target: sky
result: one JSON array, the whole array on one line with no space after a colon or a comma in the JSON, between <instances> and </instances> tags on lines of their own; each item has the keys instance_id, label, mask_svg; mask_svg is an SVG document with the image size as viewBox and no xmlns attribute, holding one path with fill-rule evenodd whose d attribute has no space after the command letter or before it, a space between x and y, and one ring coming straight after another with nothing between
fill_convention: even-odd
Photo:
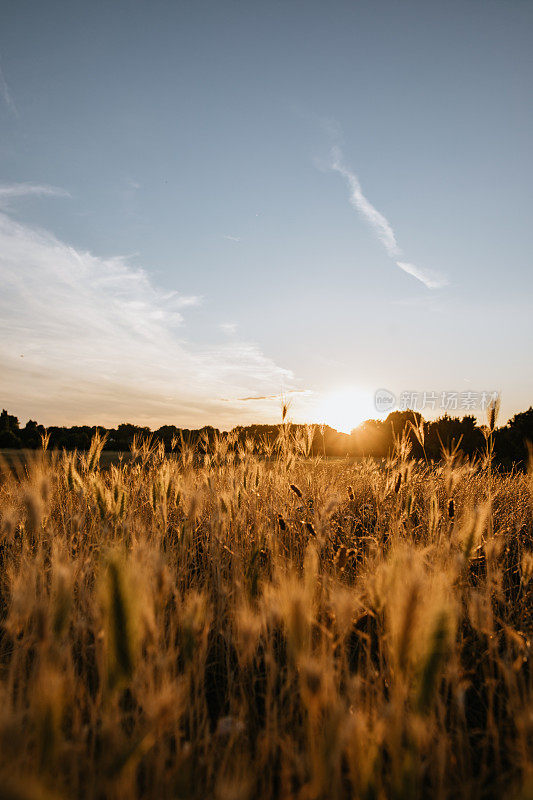
<instances>
[{"instance_id":1,"label":"sky","mask_svg":"<svg viewBox=\"0 0 533 800\"><path fill-rule=\"evenodd\" d=\"M482 413L482 392L501 393L501 422L533 404L532 340L533 160L533 5L527 0L354 0L261 2L129 0L106 2L0 0L0 404L20 418L51 424L137 424L221 427L279 420L282 399L288 401L293 420L325 422L343 431L391 409L375 409L375 391L387 389L399 408L409 395L426 417L440 415L446 395L450 413Z\"/></svg>"}]
</instances>

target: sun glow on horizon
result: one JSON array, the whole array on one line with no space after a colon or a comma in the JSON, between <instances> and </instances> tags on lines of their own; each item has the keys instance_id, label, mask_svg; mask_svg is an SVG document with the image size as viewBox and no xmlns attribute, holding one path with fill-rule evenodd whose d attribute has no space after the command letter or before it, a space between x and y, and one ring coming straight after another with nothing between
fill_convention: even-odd
<instances>
[{"instance_id":1,"label":"sun glow on horizon","mask_svg":"<svg viewBox=\"0 0 533 800\"><path fill-rule=\"evenodd\" d=\"M372 395L370 392L352 386L340 388L327 392L321 396L317 403L314 415L317 421L333 428L340 432L349 433L365 420L376 416Z\"/></svg>"}]
</instances>

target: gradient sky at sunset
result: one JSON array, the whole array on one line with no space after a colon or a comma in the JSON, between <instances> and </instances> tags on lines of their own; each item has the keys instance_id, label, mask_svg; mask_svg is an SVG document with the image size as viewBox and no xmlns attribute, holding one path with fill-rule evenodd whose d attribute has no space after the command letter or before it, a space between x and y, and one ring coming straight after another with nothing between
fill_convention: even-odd
<instances>
[{"instance_id":1,"label":"gradient sky at sunset","mask_svg":"<svg viewBox=\"0 0 533 800\"><path fill-rule=\"evenodd\" d=\"M502 419L532 405L533 185L533 5L525 0L314 2L160 2L2 1L0 38L0 404L23 420L32 417L46 424L141 422L148 425L220 426L279 419L280 393L291 400L291 416L345 426L353 405L353 424L377 414L371 398L378 387L401 391L502 391Z\"/></svg>"}]
</instances>

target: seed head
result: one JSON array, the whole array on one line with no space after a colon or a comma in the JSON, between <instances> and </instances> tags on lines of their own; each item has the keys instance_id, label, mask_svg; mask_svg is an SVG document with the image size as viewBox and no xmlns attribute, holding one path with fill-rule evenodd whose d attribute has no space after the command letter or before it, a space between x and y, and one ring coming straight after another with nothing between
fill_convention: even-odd
<instances>
[{"instance_id":1,"label":"seed head","mask_svg":"<svg viewBox=\"0 0 533 800\"><path fill-rule=\"evenodd\" d=\"M453 498L450 498L448 502L447 510L449 519L453 520L455 515L455 507Z\"/></svg>"},{"instance_id":2,"label":"seed head","mask_svg":"<svg viewBox=\"0 0 533 800\"><path fill-rule=\"evenodd\" d=\"M337 551L335 558L335 563L337 568L342 571L346 565L348 556L348 552L347 548L343 545Z\"/></svg>"}]
</instances>

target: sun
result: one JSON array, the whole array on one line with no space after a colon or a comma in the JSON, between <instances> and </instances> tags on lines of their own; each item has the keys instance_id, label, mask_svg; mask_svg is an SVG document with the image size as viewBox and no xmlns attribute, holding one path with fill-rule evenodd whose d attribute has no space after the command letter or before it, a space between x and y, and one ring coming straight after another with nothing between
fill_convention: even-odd
<instances>
[{"instance_id":1,"label":"sun","mask_svg":"<svg viewBox=\"0 0 533 800\"><path fill-rule=\"evenodd\" d=\"M343 387L323 393L318 400L315 413L315 417L318 422L324 423L340 432L349 433L362 422L376 415L371 393L362 389L354 387Z\"/></svg>"}]
</instances>

